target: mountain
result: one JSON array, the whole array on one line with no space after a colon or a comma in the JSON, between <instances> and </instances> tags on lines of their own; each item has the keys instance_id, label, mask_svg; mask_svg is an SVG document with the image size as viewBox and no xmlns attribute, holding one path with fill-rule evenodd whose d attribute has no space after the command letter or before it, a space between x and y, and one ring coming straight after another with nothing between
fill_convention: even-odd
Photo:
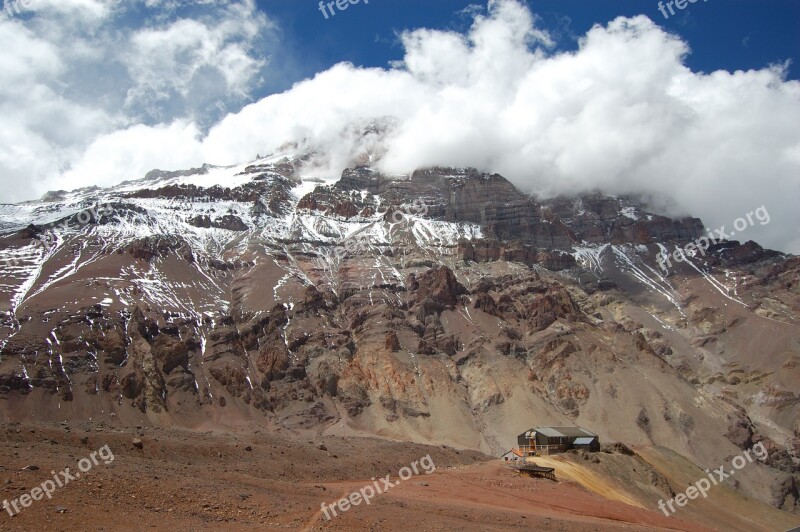
<instances>
[{"instance_id":1,"label":"mountain","mask_svg":"<svg viewBox=\"0 0 800 532\"><path fill-rule=\"evenodd\" d=\"M334 180L304 178L314 153L286 152L233 167L206 166L185 171L157 171L110 188L51 192L39 201L0 206L0 348L0 412L6 420L93 420L164 427L239 427L249 423L328 435L372 434L389 439L467 448L497 454L515 445L515 435L535 425L578 424L598 433L602 440L668 448L704 468L717 467L760 441L770 450L767 462L737 471L737 491L786 511L800 513L800 394L800 259L730 239L713 239L699 218L673 219L650 212L645 199L596 193L546 199L525 195L500 175L455 168L428 168L406 175L382 175L365 155ZM680 260L662 258L704 237L707 247Z\"/></svg>"}]
</instances>

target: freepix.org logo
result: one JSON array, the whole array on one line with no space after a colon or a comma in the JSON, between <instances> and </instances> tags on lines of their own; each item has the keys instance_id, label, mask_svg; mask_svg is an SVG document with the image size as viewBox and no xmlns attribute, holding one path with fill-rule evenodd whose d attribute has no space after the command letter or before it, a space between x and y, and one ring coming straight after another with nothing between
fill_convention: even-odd
<instances>
[{"instance_id":1,"label":"freepix.org logo","mask_svg":"<svg viewBox=\"0 0 800 532\"><path fill-rule=\"evenodd\" d=\"M3 5L3 10L10 18L20 14L25 10L27 10L31 8L33 4L33 0L4 0Z\"/></svg>"},{"instance_id":2,"label":"freepix.org logo","mask_svg":"<svg viewBox=\"0 0 800 532\"><path fill-rule=\"evenodd\" d=\"M676 262L686 262L688 257L694 257L698 254L705 256L707 250L713 245L728 241L738 233L742 233L746 229L755 225L753 218L754 216L762 226L770 223L771 218L765 206L762 206L754 211L749 212L743 217L737 218L733 224L735 231L726 232L726 225L712 231L708 229L708 237L702 236L695 241L687 244L682 248L676 248L671 255L663 248L657 257L657 261L662 270L667 271L669 267L673 267L671 257Z\"/></svg>"},{"instance_id":3,"label":"freepix.org logo","mask_svg":"<svg viewBox=\"0 0 800 532\"><path fill-rule=\"evenodd\" d=\"M77 465L79 471L72 473L68 467L58 473L51 471L52 479L47 479L38 486L31 489L29 493L25 493L12 501L3 500L2 505L12 518L23 509L30 507L34 501L41 501L45 496L50 500L57 489L65 486L70 482L79 479L82 473L86 473L101 462L107 466L114 461L114 455L107 444L98 450L91 453L88 458L82 458Z\"/></svg>"},{"instance_id":4,"label":"freepix.org logo","mask_svg":"<svg viewBox=\"0 0 800 532\"><path fill-rule=\"evenodd\" d=\"M380 482L373 477L374 483L369 484L345 497L333 503L321 503L321 509L327 522L338 516L337 510L342 513L346 512L352 507L360 505L362 501L367 505L370 505L371 499L378 494L382 494L387 492L392 488L415 475L420 475L420 469L427 475L432 473L436 470L436 466L433 461L430 455L426 456L411 463L410 467L406 466L400 469L398 473L400 480L392 482L390 473L379 479Z\"/></svg>"},{"instance_id":5,"label":"freepix.org logo","mask_svg":"<svg viewBox=\"0 0 800 532\"><path fill-rule=\"evenodd\" d=\"M690 4L694 4L700 0L670 0L665 3L663 0L658 2L658 9L663 15L665 19L668 19L670 15L675 15L675 10L673 9L673 5L680 10L684 9ZM667 14L667 10L669 10L669 15ZM704 3L708 0L703 0Z\"/></svg>"},{"instance_id":6,"label":"freepix.org logo","mask_svg":"<svg viewBox=\"0 0 800 532\"><path fill-rule=\"evenodd\" d=\"M754 462L754 454L756 459L763 462L768 458L769 454L763 442L759 442L751 448L746 450L741 454L734 457L731 461L733 469L726 471L724 465L714 470L707 469L704 471L708 474L708 478L701 478L683 492L676 495L665 503L663 499L659 500L658 506L667 517L676 512L673 503L679 507L686 506L689 501L698 498L698 496L707 497L709 491L713 486L717 486L725 480L733 476L737 470L740 470L750 463Z\"/></svg>"},{"instance_id":7,"label":"freepix.org logo","mask_svg":"<svg viewBox=\"0 0 800 532\"><path fill-rule=\"evenodd\" d=\"M358 4L362 0L335 0L326 2L321 0L319 3L319 8L326 20L329 19L329 16L336 16L336 11L334 7L339 11L345 11L349 6ZM368 4L370 0L363 0L364 4Z\"/></svg>"}]
</instances>

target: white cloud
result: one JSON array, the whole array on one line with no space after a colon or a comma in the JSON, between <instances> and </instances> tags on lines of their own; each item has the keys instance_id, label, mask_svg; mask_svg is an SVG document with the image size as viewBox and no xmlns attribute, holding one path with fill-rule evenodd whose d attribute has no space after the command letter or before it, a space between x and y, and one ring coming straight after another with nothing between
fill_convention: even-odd
<instances>
[{"instance_id":1,"label":"white cloud","mask_svg":"<svg viewBox=\"0 0 800 532\"><path fill-rule=\"evenodd\" d=\"M203 158L198 141L200 134L195 124L182 121L176 121L169 125L148 126L137 125L105 135L90 145L77 164L64 175L64 182L69 183L71 187L81 187L96 184L96 176L113 175L119 180L141 178L145 168L153 169L152 161L167 161L176 168L190 168L195 161ZM127 149L119 149L123 145Z\"/></svg>"},{"instance_id":2,"label":"white cloud","mask_svg":"<svg viewBox=\"0 0 800 532\"><path fill-rule=\"evenodd\" d=\"M0 54L0 68L3 73L3 82L0 89L5 92L13 92L20 91L25 84L41 82L53 76L57 76L63 71L64 67L59 55L57 48L50 43L40 40L30 31L21 24L17 24L3 17L0 20L0 45L4 53Z\"/></svg>"},{"instance_id":3,"label":"white cloud","mask_svg":"<svg viewBox=\"0 0 800 532\"><path fill-rule=\"evenodd\" d=\"M240 4L232 4L210 17L199 19L182 18L164 27L140 29L131 35L122 59L134 84L126 97L126 106L136 108L140 105L153 115L160 116L157 103L178 97L183 100L203 101L205 105L231 98L242 100L247 98L255 78L266 64L266 59L252 56L253 42L268 25L266 18L254 12L252 2Z\"/></svg>"},{"instance_id":4,"label":"white cloud","mask_svg":"<svg viewBox=\"0 0 800 532\"><path fill-rule=\"evenodd\" d=\"M733 220L763 205L770 211L771 224L752 228L742 236L782 250L800 252L800 214L795 204L800 192L800 83L785 80L782 66L742 72L693 73L683 62L690 47L645 17L619 18L589 30L574 53L553 52L550 38L527 9L515 0L490 0L486 16L478 16L467 34L422 29L402 34L405 60L389 69L366 69L343 63L295 85L292 89L263 99L225 117L208 131L194 122L192 108L147 125L126 123L117 116L97 117L99 135L60 161L69 163L68 181L107 184L142 174L154 167L175 169L204 163L227 164L245 161L294 140L318 149L326 156L319 163L320 172L338 172L360 151L374 148L375 138L356 134L352 125L387 116L395 117L396 127L385 142L381 168L389 172L407 172L426 165L472 166L502 173L524 191L545 195L575 193L597 189L612 193L646 193L672 214L700 215L709 226L731 225ZM204 18L166 23L156 31L132 32L121 64L130 75L128 102L139 102L143 116L172 98L192 99L193 90L232 95L246 94L261 59L250 47L256 27L268 27L268 22L236 32L227 25L245 21L231 14L226 23L214 24ZM159 72L195 77L194 84L179 80L162 87ZM165 55L154 60L139 56L137 51L160 49L158 43L166 47ZM176 9L180 2L149 2ZM103 131L114 120L122 124ZM232 13L225 1L220 8ZM210 77L206 68L217 69Z\"/></svg>"},{"instance_id":5,"label":"white cloud","mask_svg":"<svg viewBox=\"0 0 800 532\"><path fill-rule=\"evenodd\" d=\"M587 32L575 53L548 53L549 39L523 6L512 0L490 1L488 18L478 17L468 35L423 29L402 35L406 58L392 70L366 70L343 63L279 95L269 97L223 120L204 141L205 153L217 161L231 162L273 149L290 140L303 140L331 156L323 168L339 172L349 157L368 147L360 138L346 133L352 121L392 115L399 124L387 142L380 166L384 171L405 173L429 165L471 166L504 174L522 190L543 195L569 194L599 189L611 193L645 194L669 214L701 216L710 227L730 226L735 219L765 204L773 218L770 225L753 227L740 237L785 250L799 251L796 228L800 223L796 202L800 194L800 128L800 83L786 80L780 66L744 72L695 73L683 64L689 46L643 16L617 19Z\"/></svg>"},{"instance_id":6,"label":"white cloud","mask_svg":"<svg viewBox=\"0 0 800 532\"><path fill-rule=\"evenodd\" d=\"M50 189L64 189L86 184L109 185L154 164L167 167L199 154L181 145L198 134L196 128L208 127L233 108L239 109L262 82L267 61L265 46L273 37L273 25L251 0L233 2L226 0L132 0L35 0L26 11L13 17L0 16L0 71L4 72L0 95L3 126L0 136L0 182L14 184L3 188L2 201L17 201L38 197ZM179 153L167 153L162 146L184 150ZM145 143L141 146L119 144L132 141ZM138 134L150 126L153 134Z\"/></svg>"}]
</instances>

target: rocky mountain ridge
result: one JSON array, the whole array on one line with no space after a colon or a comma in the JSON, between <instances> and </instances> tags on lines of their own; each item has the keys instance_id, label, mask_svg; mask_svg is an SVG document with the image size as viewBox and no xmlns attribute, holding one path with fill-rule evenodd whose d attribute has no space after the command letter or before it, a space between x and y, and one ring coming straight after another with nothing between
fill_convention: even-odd
<instances>
[{"instance_id":1,"label":"rocky mountain ridge","mask_svg":"<svg viewBox=\"0 0 800 532\"><path fill-rule=\"evenodd\" d=\"M656 256L707 234L699 219L675 220L650 212L636 199L598 194L541 200L522 193L501 176L467 169L431 168L405 176L387 176L360 164L329 180L303 178L306 155L282 154L235 167L152 173L112 188L52 193L38 202L0 206L0 306L0 410L7 419L106 419L160 425L236 427L241 420L261 420L265 426L330 433L361 433L496 452L508 449L517 433L538 423L581 424L612 441L665 446L709 467L761 440L771 449L769 464L742 471L740 490L788 511L798 511L800 376L800 259L763 249L753 242L720 241L702 255L662 268Z\"/></svg>"}]
</instances>

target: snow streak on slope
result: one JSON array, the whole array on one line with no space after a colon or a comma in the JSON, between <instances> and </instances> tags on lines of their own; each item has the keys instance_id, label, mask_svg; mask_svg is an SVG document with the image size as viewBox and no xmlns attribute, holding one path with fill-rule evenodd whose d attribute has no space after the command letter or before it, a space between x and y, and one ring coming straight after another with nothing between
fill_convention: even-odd
<instances>
[{"instance_id":1,"label":"snow streak on slope","mask_svg":"<svg viewBox=\"0 0 800 532\"><path fill-rule=\"evenodd\" d=\"M390 220L382 213L345 219L316 211L298 211L296 207L302 198L319 186L331 186L333 182L286 180L286 165L291 163L291 158L276 156L241 165L222 168L208 166L185 172L153 172L143 179L126 182L106 190L88 189L50 194L47 201L30 203L20 206L0 206L0 227L9 232L28 224L43 226L54 245L44 254L36 254L35 244L16 252L23 258L22 265L6 268L4 290L13 293L12 305L14 309L53 286L68 283L71 278L104 256L148 239L158 242L166 239L178 253L192 252L193 280L177 282L168 271L167 257L156 256L145 265L136 263L122 268L117 276L104 278L107 288L98 301L117 301L126 307L134 302L132 287L136 287L146 300L159 306L200 318L204 312L229 311L231 304L226 272L212 269L210 263L254 260L260 252L281 253L289 260L274 263L287 271L275 290L276 296L281 284L292 277L307 285L313 284L293 256L295 252L317 255L333 287L345 254L341 252L347 239L358 238L358 250L372 255L372 284L402 283L402 277L384 254L389 246L414 246L436 256L451 252L461 238L479 238L483 235L477 224L436 221L405 214L399 222ZM190 185L201 188L216 187L215 191L239 187L252 182L263 190L289 185L284 215L256 210L254 202L232 200L230 193L212 200L196 188L167 197L142 191ZM241 229L214 227L222 216L234 221ZM45 266L54 257L60 265L44 276ZM102 215L83 216L83 224L74 214L97 211L99 205ZM370 193L365 190L360 192L362 198ZM283 165L281 174L274 165Z\"/></svg>"},{"instance_id":2,"label":"snow streak on slope","mask_svg":"<svg viewBox=\"0 0 800 532\"><path fill-rule=\"evenodd\" d=\"M677 292L666 277L641 258L641 254L645 254L649 252L645 246L604 244L599 246L582 245L573 248L573 255L580 266L588 271L598 273L602 272L610 266L604 266L604 261L607 255L606 251L611 250L617 268L644 285L650 292L663 296L666 300L677 308L680 313L684 315Z\"/></svg>"},{"instance_id":3,"label":"snow streak on slope","mask_svg":"<svg viewBox=\"0 0 800 532\"><path fill-rule=\"evenodd\" d=\"M692 262L688 256L685 261L689 265L702 275L705 280L715 289L721 294L728 299L743 306L747 307L747 305L740 299L731 295L731 290L721 282L716 279L710 274L704 271ZM735 288L734 290L734 296L735 294Z\"/></svg>"},{"instance_id":4,"label":"snow streak on slope","mask_svg":"<svg viewBox=\"0 0 800 532\"><path fill-rule=\"evenodd\" d=\"M596 272L603 270L601 257L610 244L605 244L598 246L575 246L573 249L573 255L580 266L589 271Z\"/></svg>"},{"instance_id":5,"label":"snow streak on slope","mask_svg":"<svg viewBox=\"0 0 800 532\"><path fill-rule=\"evenodd\" d=\"M730 288L706 271L700 266L694 263L691 259L697 256L697 252L693 250L689 252L684 252L684 259L680 262L684 262L696 271L718 292L729 300L747 307L746 303L739 299L736 286L736 280L734 277L734 287ZM667 247L659 243L659 254L663 256L669 256L670 253ZM726 279L730 276L726 272Z\"/></svg>"},{"instance_id":6,"label":"snow streak on slope","mask_svg":"<svg viewBox=\"0 0 800 532\"><path fill-rule=\"evenodd\" d=\"M27 245L19 248L3 250L0 260L0 279L4 279L0 286L1 291L11 294L10 301L11 314L16 314L16 309L25 298L40 274L43 261L43 257L46 253L42 246L37 242L32 242Z\"/></svg>"},{"instance_id":7,"label":"snow streak on slope","mask_svg":"<svg viewBox=\"0 0 800 532\"><path fill-rule=\"evenodd\" d=\"M685 316L679 301L679 296L668 280L662 274L640 259L636 251L636 246L628 245L617 246L612 244L611 248L623 270L625 270L644 284L647 288L653 292L663 296L680 311L681 315Z\"/></svg>"}]
</instances>

